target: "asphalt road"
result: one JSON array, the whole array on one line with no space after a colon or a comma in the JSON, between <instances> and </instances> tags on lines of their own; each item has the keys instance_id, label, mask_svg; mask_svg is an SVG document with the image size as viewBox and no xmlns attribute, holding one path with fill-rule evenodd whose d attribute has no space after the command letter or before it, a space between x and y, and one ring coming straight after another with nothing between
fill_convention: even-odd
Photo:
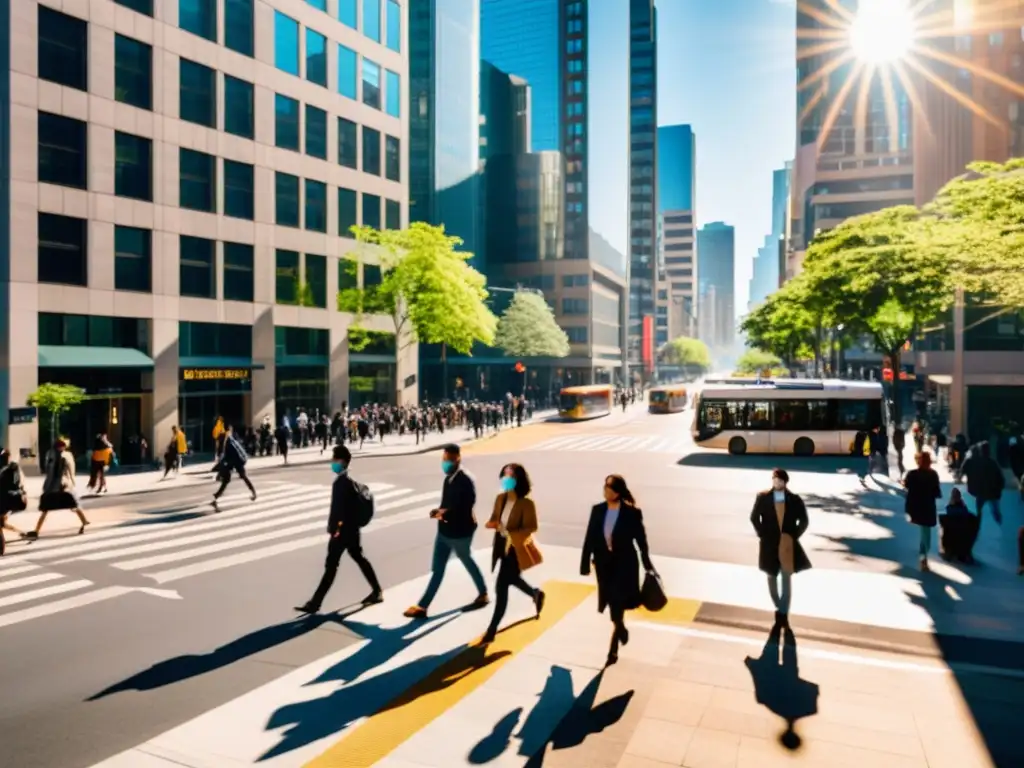
<instances>
[{"instance_id":1,"label":"asphalt road","mask_svg":"<svg viewBox=\"0 0 1024 768\"><path fill-rule=\"evenodd\" d=\"M41 568L10 576L0 571L0 765L21 768L82 768L146 740L355 640L347 629L329 619L297 620L292 607L306 601L319 578L326 541L319 510L331 476L326 463L260 471L252 476L262 495L277 495L264 511L232 529L237 540L259 537L252 550L322 534L324 540L202 573L172 576L158 584L145 574L189 563L187 545L155 566L116 567L101 553L93 561L46 556L46 541L18 550L2 564L6 569L36 562ZM690 413L650 417L638 406L627 414L586 423L532 427L496 438L486 448L467 450L464 466L476 476L482 516L488 512L501 467L511 459L524 463L531 476L541 521L541 541L578 547L591 504L598 502L606 474L624 474L644 511L653 552L661 555L751 564L756 552L748 518L755 491L768 487L771 458L735 458L696 451L687 441ZM397 458L367 458L353 462L352 474L364 482L388 484L420 502L401 508L379 495L377 529L367 532L363 543L386 589L428 571L434 527L425 510L438 501L442 479L439 453ZM88 503L138 506L138 519L122 529L157 532L170 516L185 535L225 521L200 510L209 488L184 487ZM4 616L63 598L58 594L8 606L3 600L59 580L85 579L95 587L154 587L173 591L161 594L135 591L81 607L4 626ZM840 505L857 484L840 459L814 459L795 466L793 486L813 503ZM826 533L807 541L816 565L871 568L871 562L845 553ZM369 591L355 568L347 559L325 609L354 604ZM611 450L580 450L567 447L539 450L529 444L574 436ZM306 499L312 511L300 531L288 520L275 527L276 508L283 514ZM107 531L96 531L75 540L101 550ZM6 590L4 582L27 577L54 580ZM663 439L660 450L632 450L655 436ZM132 557L153 557L145 548Z\"/></svg>"}]
</instances>

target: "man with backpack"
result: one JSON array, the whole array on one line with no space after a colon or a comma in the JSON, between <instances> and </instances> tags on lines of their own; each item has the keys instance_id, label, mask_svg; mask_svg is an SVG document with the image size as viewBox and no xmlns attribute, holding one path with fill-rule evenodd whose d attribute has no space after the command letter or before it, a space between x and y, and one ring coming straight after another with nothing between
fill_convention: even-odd
<instances>
[{"instance_id":1,"label":"man with backpack","mask_svg":"<svg viewBox=\"0 0 1024 768\"><path fill-rule=\"evenodd\" d=\"M323 576L312 598L303 605L296 608L300 613L317 614L336 577L342 555L347 551L371 586L371 593L361 602L366 605L383 603L383 592L373 568L364 555L361 544L361 528L369 523L374 514L374 500L368 488L352 479L348 472L351 460L351 453L345 445L338 445L333 448L333 459L331 467L336 476L332 486L330 510L327 531L330 537Z\"/></svg>"},{"instance_id":2,"label":"man with backpack","mask_svg":"<svg viewBox=\"0 0 1024 768\"><path fill-rule=\"evenodd\" d=\"M246 451L236 438L230 425L223 427L223 451L215 468L217 479L222 483L214 494L212 505L215 511L219 511L218 500L230 483L232 472L236 472L251 492L251 498L254 502L257 497L256 491L246 472L245 466L248 457Z\"/></svg>"}]
</instances>

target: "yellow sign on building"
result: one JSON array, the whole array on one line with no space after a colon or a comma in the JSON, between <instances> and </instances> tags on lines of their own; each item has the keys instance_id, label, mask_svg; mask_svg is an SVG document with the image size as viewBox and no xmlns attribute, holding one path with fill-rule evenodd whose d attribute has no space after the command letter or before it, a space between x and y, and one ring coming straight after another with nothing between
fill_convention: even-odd
<instances>
[{"instance_id":1,"label":"yellow sign on building","mask_svg":"<svg viewBox=\"0 0 1024 768\"><path fill-rule=\"evenodd\" d=\"M246 380L251 378L251 369L247 368L213 369L195 369L191 368L182 370L182 380L187 381L192 381L235 380Z\"/></svg>"}]
</instances>

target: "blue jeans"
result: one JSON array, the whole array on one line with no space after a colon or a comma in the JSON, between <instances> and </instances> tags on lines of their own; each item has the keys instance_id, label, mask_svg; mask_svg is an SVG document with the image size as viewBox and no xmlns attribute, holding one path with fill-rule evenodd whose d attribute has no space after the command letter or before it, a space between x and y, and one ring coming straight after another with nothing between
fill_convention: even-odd
<instances>
[{"instance_id":1,"label":"blue jeans","mask_svg":"<svg viewBox=\"0 0 1024 768\"><path fill-rule=\"evenodd\" d=\"M770 596L772 601L779 613L788 614L791 600L791 592L792 574L789 574L780 569L776 575L767 574L768 585ZM781 584L781 595L780 592L780 582Z\"/></svg>"},{"instance_id":2,"label":"blue jeans","mask_svg":"<svg viewBox=\"0 0 1024 768\"><path fill-rule=\"evenodd\" d=\"M482 573L472 557L472 536L454 539L438 534L435 541L432 562L432 575L427 587L418 604L422 608L427 609L435 596L441 584L449 560L453 552L467 570L479 594L487 594L487 588Z\"/></svg>"},{"instance_id":3,"label":"blue jeans","mask_svg":"<svg viewBox=\"0 0 1024 768\"><path fill-rule=\"evenodd\" d=\"M920 532L919 554L921 558L925 558L930 553L932 537L932 527L922 525L919 526Z\"/></svg>"}]
</instances>

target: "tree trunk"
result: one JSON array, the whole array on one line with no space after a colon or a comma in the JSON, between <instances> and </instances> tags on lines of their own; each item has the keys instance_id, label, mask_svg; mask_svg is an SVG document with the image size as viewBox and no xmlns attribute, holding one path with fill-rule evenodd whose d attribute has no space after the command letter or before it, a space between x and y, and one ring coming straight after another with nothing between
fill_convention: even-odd
<instances>
[{"instance_id":1,"label":"tree trunk","mask_svg":"<svg viewBox=\"0 0 1024 768\"><path fill-rule=\"evenodd\" d=\"M889 352L889 356L892 368L893 379L892 382L892 420L894 426L900 426L902 418L900 395L900 386L901 358L902 344Z\"/></svg>"},{"instance_id":2,"label":"tree trunk","mask_svg":"<svg viewBox=\"0 0 1024 768\"><path fill-rule=\"evenodd\" d=\"M442 391L443 399L447 399L448 395L447 384L448 386L448 372L447 349L446 343L442 343L442 348L441 352L443 369L442 373L443 377L443 386Z\"/></svg>"},{"instance_id":3,"label":"tree trunk","mask_svg":"<svg viewBox=\"0 0 1024 768\"><path fill-rule=\"evenodd\" d=\"M821 378L822 349L822 327L819 321L816 326L815 331L814 356L814 378Z\"/></svg>"}]
</instances>

